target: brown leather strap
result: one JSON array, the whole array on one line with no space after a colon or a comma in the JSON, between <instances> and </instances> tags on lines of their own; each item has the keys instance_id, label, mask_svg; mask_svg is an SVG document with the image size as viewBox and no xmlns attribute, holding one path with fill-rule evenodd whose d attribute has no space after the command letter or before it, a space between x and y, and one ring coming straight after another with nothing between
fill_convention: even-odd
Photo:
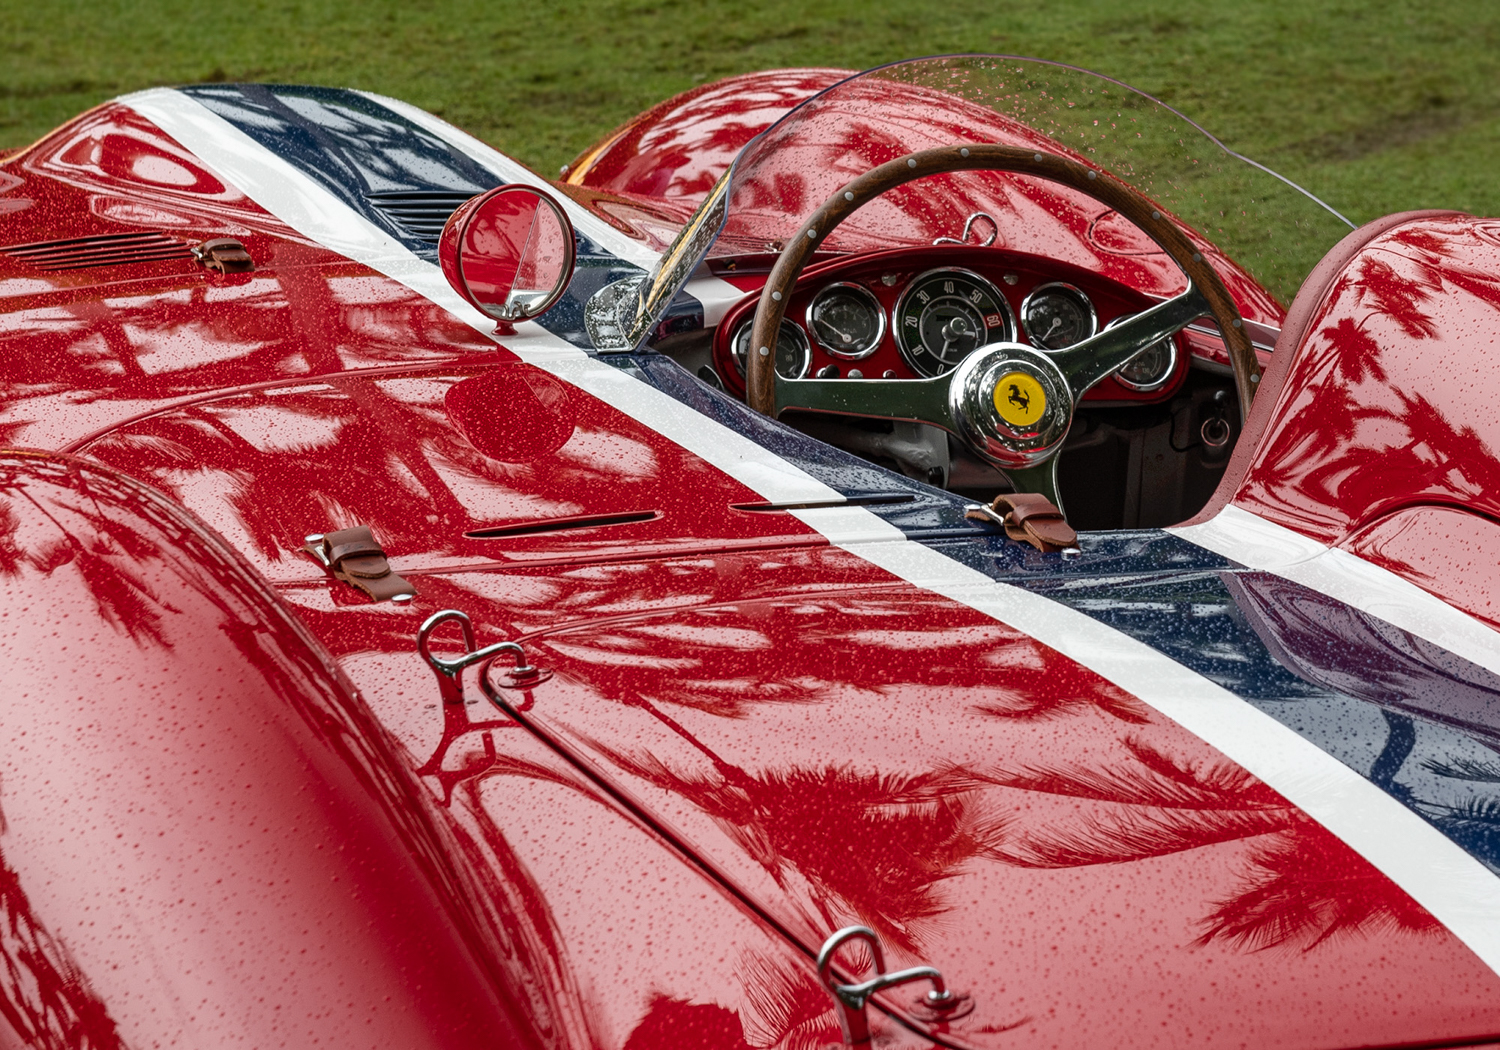
<instances>
[{"instance_id":1,"label":"brown leather strap","mask_svg":"<svg viewBox=\"0 0 1500 1050\"><path fill-rule=\"evenodd\" d=\"M408 600L416 596L416 588L391 569L383 549L375 540L369 526L356 526L310 538L304 549L325 565L335 577L356 587L376 601L399 599Z\"/></svg>"},{"instance_id":2,"label":"brown leather strap","mask_svg":"<svg viewBox=\"0 0 1500 1050\"><path fill-rule=\"evenodd\" d=\"M190 249L204 267L222 274L228 274L254 271L255 267L253 260L240 241L232 238L213 238L202 242Z\"/></svg>"},{"instance_id":3,"label":"brown leather strap","mask_svg":"<svg viewBox=\"0 0 1500 1050\"><path fill-rule=\"evenodd\" d=\"M1061 510L1044 496L1036 493L1005 493L996 497L987 509L990 513L982 515L985 519L999 519L1010 539L1028 543L1045 552L1056 552L1077 546L1077 532L1068 525ZM982 516L971 511L967 516L978 517Z\"/></svg>"}]
</instances>

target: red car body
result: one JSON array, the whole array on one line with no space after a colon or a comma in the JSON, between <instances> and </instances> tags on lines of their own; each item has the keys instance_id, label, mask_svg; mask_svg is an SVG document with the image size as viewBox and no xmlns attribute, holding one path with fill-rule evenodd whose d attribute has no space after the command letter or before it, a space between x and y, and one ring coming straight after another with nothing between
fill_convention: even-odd
<instances>
[{"instance_id":1,"label":"red car body","mask_svg":"<svg viewBox=\"0 0 1500 1050\"><path fill-rule=\"evenodd\" d=\"M765 269L711 266L713 293L658 341L700 332L723 392L660 353L597 354L540 325L500 335L447 289L433 256L434 228L460 201L500 181L543 181L430 115L354 91L218 85L141 93L97 108L0 163L0 436L0 558L4 760L0 772L0 1047L812 1047L839 1043L838 1012L813 963L827 936L854 923L876 931L891 966L933 965L966 1002L952 1016L925 1010L914 984L879 993L869 1012L880 1046L1458 1046L1500 1041L1500 612L1500 488L1492 349L1500 326L1500 223L1451 212L1395 215L1349 234L1306 279L1289 308L1216 252L1268 370L1212 498L1183 526L1085 530L1077 556L1041 553L963 517L964 501L748 412L727 357L727 333L752 310ZM645 272L750 139L843 73L815 69L739 76L662 104L584 153L550 189L567 202L596 272ZM1139 233L1081 193L1019 183L1026 205L995 247L867 249L810 271L865 281L889 309L878 275L956 260L1018 274L1007 296L1062 278L1089 289L1102 316L1172 293L1177 272ZM508 686L505 660L471 671L447 697L415 642L425 617L452 608L469 617L477 644L518 641L543 676ZM305 536L366 524L417 598L377 604L302 551ZM1216 335L1189 329L1171 382L1145 394L1109 380L1089 396L1101 406L1164 404L1226 355ZM240 241L255 269L215 273L189 251L215 236ZM461 632L443 626L432 646L454 656ZM926 231L938 237L965 216L950 207ZM870 360L905 368L890 343ZM1012 144L1057 145L1021 128Z\"/></svg>"}]
</instances>

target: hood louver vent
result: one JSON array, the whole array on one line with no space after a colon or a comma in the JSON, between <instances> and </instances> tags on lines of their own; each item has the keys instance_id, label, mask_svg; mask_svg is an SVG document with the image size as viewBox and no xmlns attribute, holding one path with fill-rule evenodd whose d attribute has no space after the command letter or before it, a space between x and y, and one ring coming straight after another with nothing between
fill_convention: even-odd
<instances>
[{"instance_id":1,"label":"hood louver vent","mask_svg":"<svg viewBox=\"0 0 1500 1050\"><path fill-rule=\"evenodd\" d=\"M167 260L194 258L187 244L160 233L138 233L77 238L15 245L0 247L0 254L29 264L44 271L57 271Z\"/></svg>"},{"instance_id":2,"label":"hood louver vent","mask_svg":"<svg viewBox=\"0 0 1500 1050\"><path fill-rule=\"evenodd\" d=\"M463 191L404 191L367 194L367 199L381 214L412 237L435 244L439 241L442 230L452 212L476 194Z\"/></svg>"}]
</instances>

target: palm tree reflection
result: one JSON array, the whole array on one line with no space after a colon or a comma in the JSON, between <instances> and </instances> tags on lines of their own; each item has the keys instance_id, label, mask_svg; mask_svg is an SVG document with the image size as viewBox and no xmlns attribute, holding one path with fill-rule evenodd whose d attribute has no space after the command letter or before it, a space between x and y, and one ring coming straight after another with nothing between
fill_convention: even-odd
<instances>
[{"instance_id":1,"label":"palm tree reflection","mask_svg":"<svg viewBox=\"0 0 1500 1050\"><path fill-rule=\"evenodd\" d=\"M1222 943L1252 951L1284 946L1309 951L1339 934L1376 934L1386 931L1438 934L1443 927L1397 885L1308 818L1296 816L1284 830L1257 845L1249 857L1249 869L1237 894L1222 902L1201 921L1204 931L1197 944Z\"/></svg>"},{"instance_id":2,"label":"palm tree reflection","mask_svg":"<svg viewBox=\"0 0 1500 1050\"><path fill-rule=\"evenodd\" d=\"M783 1050L822 1050L841 1041L838 1019L826 990L806 971L789 969L764 956L752 955L746 960L743 980L751 1006L747 1019L755 1045Z\"/></svg>"},{"instance_id":3,"label":"palm tree reflection","mask_svg":"<svg viewBox=\"0 0 1500 1050\"><path fill-rule=\"evenodd\" d=\"M650 754L629 755L594 741L593 746L624 771L663 790L686 797L714 820L724 834L765 870L784 891L802 888L828 932L845 924L851 914L908 954L920 951L923 926L949 910L938 884L961 873L966 862L991 853L990 843L1000 836L1004 822L989 810L976 790L981 783L959 770L912 776L862 773L847 766L776 770L750 774L721 762L713 773L675 771Z\"/></svg>"},{"instance_id":4,"label":"palm tree reflection","mask_svg":"<svg viewBox=\"0 0 1500 1050\"><path fill-rule=\"evenodd\" d=\"M0 855L0 1030L8 1025L27 1046L50 1050L123 1050L126 1046L104 1004L65 945L51 935L34 912L17 874ZM5 827L0 816L0 831Z\"/></svg>"},{"instance_id":5,"label":"palm tree reflection","mask_svg":"<svg viewBox=\"0 0 1500 1050\"><path fill-rule=\"evenodd\" d=\"M1486 358L1483 348L1467 347L1467 323L1476 305L1492 310L1500 300L1500 280L1476 267L1452 241L1416 228L1392 233L1393 251L1366 252L1334 285L1323 315L1329 320L1309 335L1285 382L1289 398L1252 472L1249 499L1260 486L1272 497L1261 505L1280 521L1289 513L1314 516L1334 536L1393 508L1393 501L1465 501L1496 509L1492 494L1500 491L1500 464L1492 452L1493 434L1462 400L1469 388L1461 383L1435 384L1431 377L1445 373L1466 374ZM1307 415L1315 405L1317 426L1300 425Z\"/></svg>"},{"instance_id":6,"label":"palm tree reflection","mask_svg":"<svg viewBox=\"0 0 1500 1050\"><path fill-rule=\"evenodd\" d=\"M595 679L616 702L638 708L703 760L702 764L573 732L613 767L676 798L687 798L786 893L808 905L824 930L858 918L908 955L921 955L924 941L954 906L942 884L986 862L1032 869L1064 869L1130 863L1234 843L1242 874L1234 895L1209 903L1198 944L1216 943L1250 950L1281 946L1308 950L1343 934L1384 930L1431 931L1434 924L1400 889L1255 777L1222 758L1190 757L1135 700L1110 688L1059 684L1031 638L997 638L993 630L948 631L944 645L928 645L909 682L884 682L873 691L892 696L970 681L977 662L1002 670L992 700L968 703L980 716L1018 723L1086 718L1115 728L1114 744L1084 759L894 773L843 761L750 768L717 753L701 721L690 730L669 708L741 720L777 703L829 704L861 680L853 666L899 668L914 641L897 629L841 631L841 617L858 608L861 626L894 607L869 595L806 605L822 632L820 665L827 675L779 675L779 690L738 690L737 703L695 693L718 673L741 685L806 627L790 609L752 617L705 610L707 622L757 632L761 644L713 646L689 631L677 639L630 622L590 636L593 654L580 662L585 646L548 644L581 680ZM1092 802L1082 807L1015 805L1006 797L1012 793ZM650 666L625 667L614 656L633 651L651 654ZM883 633L893 652L888 658L871 652Z\"/></svg>"}]
</instances>

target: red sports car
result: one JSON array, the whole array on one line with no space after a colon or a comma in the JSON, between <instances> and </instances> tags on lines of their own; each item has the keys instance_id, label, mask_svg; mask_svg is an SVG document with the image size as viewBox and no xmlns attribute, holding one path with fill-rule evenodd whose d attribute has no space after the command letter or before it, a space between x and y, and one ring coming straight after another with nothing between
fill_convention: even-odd
<instances>
[{"instance_id":1,"label":"red sports car","mask_svg":"<svg viewBox=\"0 0 1500 1050\"><path fill-rule=\"evenodd\" d=\"M774 70L695 88L619 128L549 181L430 114L368 92L274 85L202 85L123 96L0 162L0 721L0 1048L542 1047L560 1050L744 1050L748 1048L1451 1047L1500 1043L1500 387L1500 221L1427 210L1352 228L1330 205L1229 149L1173 109L1108 78L1032 59L949 55L870 70Z\"/></svg>"}]
</instances>

